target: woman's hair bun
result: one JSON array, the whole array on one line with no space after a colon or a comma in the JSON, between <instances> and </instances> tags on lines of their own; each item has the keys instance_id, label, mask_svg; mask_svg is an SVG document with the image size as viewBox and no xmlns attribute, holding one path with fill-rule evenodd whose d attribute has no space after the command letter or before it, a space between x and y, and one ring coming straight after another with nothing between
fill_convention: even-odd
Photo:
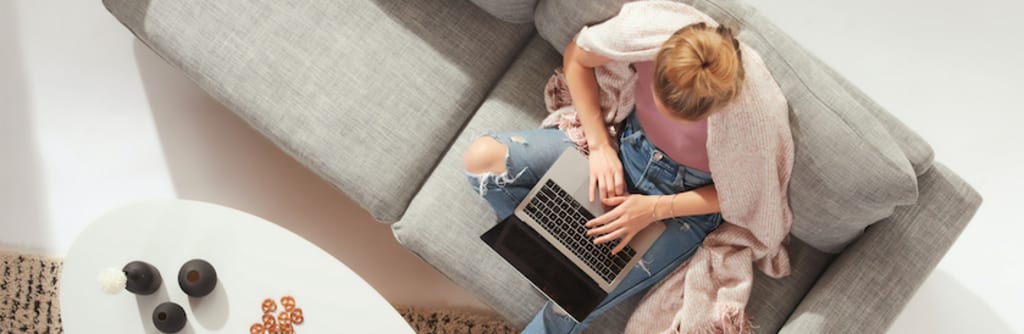
<instances>
[{"instance_id":1,"label":"woman's hair bun","mask_svg":"<svg viewBox=\"0 0 1024 334\"><path fill-rule=\"evenodd\" d=\"M723 26L711 27L702 22L679 29L663 44L656 57L655 78L655 95L668 107L679 116L686 119L699 119L736 96L741 88L744 75L738 41L734 38L731 30Z\"/></svg>"}]
</instances>

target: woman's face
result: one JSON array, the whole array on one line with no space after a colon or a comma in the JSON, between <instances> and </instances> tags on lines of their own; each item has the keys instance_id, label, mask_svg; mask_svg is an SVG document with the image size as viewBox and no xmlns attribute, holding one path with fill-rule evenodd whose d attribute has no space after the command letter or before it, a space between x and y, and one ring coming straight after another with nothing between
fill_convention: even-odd
<instances>
[{"instance_id":1,"label":"woman's face","mask_svg":"<svg viewBox=\"0 0 1024 334\"><path fill-rule=\"evenodd\" d=\"M688 125L701 121L703 119L692 120L686 119L677 115L677 114L663 104L662 102L654 92L655 87L652 81L650 90L655 107L661 114L679 124Z\"/></svg>"}]
</instances>

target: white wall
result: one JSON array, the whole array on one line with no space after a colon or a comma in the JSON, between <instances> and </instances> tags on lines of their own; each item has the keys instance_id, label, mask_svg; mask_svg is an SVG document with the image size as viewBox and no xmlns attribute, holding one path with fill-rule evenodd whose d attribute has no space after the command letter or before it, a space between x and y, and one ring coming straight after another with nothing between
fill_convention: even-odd
<instances>
[{"instance_id":1,"label":"white wall","mask_svg":"<svg viewBox=\"0 0 1024 334\"><path fill-rule=\"evenodd\" d=\"M0 2L0 224L0 248L63 256L78 231L103 212L136 200L151 198L181 198L202 200L238 208L280 224L309 239L354 269L395 304L484 306L394 243L388 227L373 222L369 215L269 143L139 43L97 1L15 0ZM947 0L927 2L766 0L754 2L761 11L808 48L842 72L932 144L940 161L959 173L981 192L986 201L973 221L895 323L891 333L1024 332L1015 315L1024 310L1024 265L1015 257L1024 254L1024 243L1014 241L1024 233L1018 214L1024 159L1016 146L1024 141L1017 90L1023 88L1024 67L1015 61L1023 48L1024 23L1016 18L1024 7L1020 2L984 0L964 4Z\"/></svg>"}]
</instances>

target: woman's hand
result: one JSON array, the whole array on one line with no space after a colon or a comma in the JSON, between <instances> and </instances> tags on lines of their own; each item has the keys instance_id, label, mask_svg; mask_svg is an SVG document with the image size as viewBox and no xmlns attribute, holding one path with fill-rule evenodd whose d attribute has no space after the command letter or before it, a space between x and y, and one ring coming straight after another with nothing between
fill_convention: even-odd
<instances>
[{"instance_id":1,"label":"woman's hand","mask_svg":"<svg viewBox=\"0 0 1024 334\"><path fill-rule=\"evenodd\" d=\"M620 196L626 194L626 186L623 177L623 168L616 151L610 144L590 146L589 165L590 169L589 184L589 201L594 202L595 187L600 193L598 200L604 200L610 197Z\"/></svg>"},{"instance_id":2,"label":"woman's hand","mask_svg":"<svg viewBox=\"0 0 1024 334\"><path fill-rule=\"evenodd\" d=\"M614 197L603 200L602 203L609 206L616 206L614 209L586 223L585 226L589 228L586 236L602 235L593 241L596 245L621 238L621 242L612 250L612 255L616 254L624 248L638 232L656 220L652 215L658 196L632 194L626 196Z\"/></svg>"}]
</instances>

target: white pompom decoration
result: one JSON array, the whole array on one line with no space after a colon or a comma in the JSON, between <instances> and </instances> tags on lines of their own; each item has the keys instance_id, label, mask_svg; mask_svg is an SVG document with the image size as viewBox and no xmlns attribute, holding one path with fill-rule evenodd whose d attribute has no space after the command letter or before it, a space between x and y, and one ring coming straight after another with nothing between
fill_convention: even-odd
<instances>
[{"instance_id":1,"label":"white pompom decoration","mask_svg":"<svg viewBox=\"0 0 1024 334\"><path fill-rule=\"evenodd\" d=\"M108 294L116 294L124 290L126 286L127 278L126 274L121 270L114 268L108 268L100 273L97 278L104 292Z\"/></svg>"}]
</instances>

